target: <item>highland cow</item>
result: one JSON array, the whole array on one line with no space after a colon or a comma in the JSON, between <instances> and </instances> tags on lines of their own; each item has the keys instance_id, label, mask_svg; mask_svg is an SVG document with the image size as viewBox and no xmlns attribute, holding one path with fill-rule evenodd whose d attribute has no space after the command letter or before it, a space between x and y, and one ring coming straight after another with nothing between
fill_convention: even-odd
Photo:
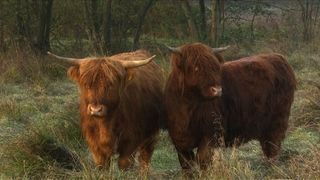
<instances>
[{"instance_id":1,"label":"highland cow","mask_svg":"<svg viewBox=\"0 0 320 180\"><path fill-rule=\"evenodd\" d=\"M290 108L294 98L294 92L296 85L296 81L294 73L291 67L283 56L275 53L252 56L229 62L224 62L219 53L228 48L221 48L213 49L200 43L195 43L182 46L178 48L169 48L172 52L171 61L172 65L172 69L167 82L165 92L165 104L168 117L167 124L170 136L178 153L179 160L183 169L189 169L195 160L199 163L201 168L205 168L209 163L212 149L216 147L238 145L253 140L258 140L267 159L274 159L280 150L281 143L285 136L290 112ZM195 157L193 149L197 147L197 152Z\"/></svg>"},{"instance_id":2,"label":"highland cow","mask_svg":"<svg viewBox=\"0 0 320 180\"><path fill-rule=\"evenodd\" d=\"M118 54L110 57L92 57L81 59L68 58L55 55L48 52L48 54L65 62L71 66L68 71L69 77L77 83L80 91L80 103L81 125L82 131L91 152L96 165L102 167L109 167L111 156L116 153L119 154L118 165L120 169L128 169L134 164L134 155L139 152L139 156L140 166L143 168L147 167L152 155L156 138L161 124L161 116L163 115L162 94L162 89L163 75L161 70L158 65L151 61L154 57L150 57L146 51L138 50L139 51Z\"/></svg>"}]
</instances>

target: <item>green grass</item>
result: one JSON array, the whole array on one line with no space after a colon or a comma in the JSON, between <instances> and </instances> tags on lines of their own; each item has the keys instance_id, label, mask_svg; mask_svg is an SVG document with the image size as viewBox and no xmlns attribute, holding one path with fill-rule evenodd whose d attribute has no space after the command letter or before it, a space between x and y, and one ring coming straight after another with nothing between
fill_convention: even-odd
<instances>
[{"instance_id":1,"label":"green grass","mask_svg":"<svg viewBox=\"0 0 320 180\"><path fill-rule=\"evenodd\" d=\"M150 174L139 174L137 168L127 172L118 171L116 157L113 158L113 162L110 170L96 170L86 144L81 134L79 125L78 94L76 85L64 78L65 70L55 64L49 64L35 56L28 56L29 59L24 62L29 68L14 65L21 56L9 57L10 61L3 65L12 65L8 70L0 72L0 162L0 179L14 178L35 179L45 179L68 178L77 179L81 178L88 179L181 179L185 178L181 171L176 152L166 132L161 132L152 160ZM266 178L270 179L279 178L310 179L320 179L320 109L318 105L320 97L319 89L308 81L319 83L320 72L316 67L317 62L320 62L320 53L300 51L288 55L288 60L295 70L299 83L291 113L289 129L278 160L271 163L265 160L263 154L257 141L252 141L238 148L217 149L212 159L212 166L204 173L195 167L193 177L203 179L259 179ZM76 162L81 164L82 169L68 169L73 163L66 165L64 160L60 160L54 155L55 150L60 150L68 156L72 155ZM159 53L158 60L166 71L168 65L165 61L166 55ZM46 71L53 66L54 70ZM260 49L254 52L264 51Z\"/></svg>"}]
</instances>

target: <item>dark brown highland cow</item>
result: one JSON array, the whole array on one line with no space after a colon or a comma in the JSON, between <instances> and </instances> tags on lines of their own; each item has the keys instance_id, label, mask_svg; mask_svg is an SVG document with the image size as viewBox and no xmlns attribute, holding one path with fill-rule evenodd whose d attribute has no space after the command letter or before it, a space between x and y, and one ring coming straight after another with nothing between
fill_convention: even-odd
<instances>
[{"instance_id":1,"label":"dark brown highland cow","mask_svg":"<svg viewBox=\"0 0 320 180\"><path fill-rule=\"evenodd\" d=\"M169 133L177 150L180 163L183 169L189 169L195 159L199 162L201 168L205 168L210 160L210 155L211 148L226 145L226 146L237 145L255 139L259 141L265 156L269 159L275 157L278 153L287 128L291 105L293 101L296 84L295 76L292 69L284 57L278 54L266 54L253 56L230 62L222 63L224 59L216 53L226 49L226 48L213 49L197 42L177 48L169 48L173 53L171 58L172 70L166 85L165 96L165 104L168 115L168 124ZM197 148L196 158L192 149Z\"/></svg>"},{"instance_id":2,"label":"dark brown highland cow","mask_svg":"<svg viewBox=\"0 0 320 180\"><path fill-rule=\"evenodd\" d=\"M49 55L62 60L71 65L68 71L68 76L78 84L80 91L80 102L81 124L82 132L87 142L97 166L109 166L111 156L115 153L119 154L118 164L120 169L127 169L133 165L135 152L139 152L140 167L146 168L149 163L154 149L155 139L158 133L163 112L162 100L162 91L163 75L159 67L155 63L150 61L155 57L150 57L147 52L141 50L133 52L118 54L110 57L88 58L81 59L67 58L54 55L48 52Z\"/></svg>"}]
</instances>

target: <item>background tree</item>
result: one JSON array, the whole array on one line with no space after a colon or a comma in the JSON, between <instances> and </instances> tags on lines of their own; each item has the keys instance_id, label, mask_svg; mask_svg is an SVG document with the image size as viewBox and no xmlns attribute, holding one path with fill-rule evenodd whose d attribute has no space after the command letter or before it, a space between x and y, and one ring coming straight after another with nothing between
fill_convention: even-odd
<instances>
[{"instance_id":1,"label":"background tree","mask_svg":"<svg viewBox=\"0 0 320 180\"><path fill-rule=\"evenodd\" d=\"M211 28L210 37L211 45L214 46L218 46L220 43L220 39L223 34L224 30L224 28L225 4L224 0L212 0L211 3Z\"/></svg>"},{"instance_id":2,"label":"background tree","mask_svg":"<svg viewBox=\"0 0 320 180\"><path fill-rule=\"evenodd\" d=\"M298 0L287 8L288 3L272 1L258 0L253 1L247 0L242 1L234 0L227 1L223 0L199 0L195 1L185 0L178 1L174 0L157 0L138 0L134 1L90 0L72 0L61 3L51 0L3 0L1 4L0 30L1 46L14 47L13 44L21 44L21 48L27 45L43 52L52 47L58 51L68 51L74 53L79 52L83 55L94 54L112 54L139 48L155 48L156 44L166 41L175 44L198 41L208 42L213 46L224 44L247 42L253 43L265 36L263 32L271 32L264 29L272 27L266 25L266 21L271 20L279 24L279 18L285 11L293 17L301 16L301 19L292 19L297 25L297 33L300 33L300 26L303 36L300 37L305 40L312 39L318 30L319 0ZM286 37L280 34L281 29L275 28L278 37ZM291 11L295 8L302 11Z\"/></svg>"},{"instance_id":3,"label":"background tree","mask_svg":"<svg viewBox=\"0 0 320 180\"><path fill-rule=\"evenodd\" d=\"M181 6L183 10L185 16L187 20L189 29L190 35L193 40L198 40L199 38L198 30L196 24L194 17L192 13L192 9L190 4L188 0L184 0L181 2Z\"/></svg>"},{"instance_id":4,"label":"background tree","mask_svg":"<svg viewBox=\"0 0 320 180\"><path fill-rule=\"evenodd\" d=\"M200 38L203 42L204 41L207 39L207 35L206 22L207 24L206 17L206 12L205 1L203 0L199 0L200 16Z\"/></svg>"},{"instance_id":5,"label":"background tree","mask_svg":"<svg viewBox=\"0 0 320 180\"><path fill-rule=\"evenodd\" d=\"M132 49L136 49L138 46L139 40L141 33L141 31L143 23L148 11L156 0L147 0L145 5L142 10L140 15L139 18L135 34L134 36L133 45Z\"/></svg>"},{"instance_id":6,"label":"background tree","mask_svg":"<svg viewBox=\"0 0 320 180\"><path fill-rule=\"evenodd\" d=\"M218 27L217 14L217 7L218 3L216 2L219 0L212 0L211 3L211 21L210 38L210 42L211 46L213 46L217 45L218 34L218 30L217 25Z\"/></svg>"},{"instance_id":7,"label":"background tree","mask_svg":"<svg viewBox=\"0 0 320 180\"><path fill-rule=\"evenodd\" d=\"M104 19L104 31L103 35L104 39L104 47L105 53L109 54L108 53L111 49L111 41L112 21L112 0L106 0Z\"/></svg>"},{"instance_id":8,"label":"background tree","mask_svg":"<svg viewBox=\"0 0 320 180\"><path fill-rule=\"evenodd\" d=\"M39 29L36 47L42 52L45 52L50 49L50 29L52 12L53 0L44 0L40 2L41 6L40 19L39 25Z\"/></svg>"},{"instance_id":9,"label":"background tree","mask_svg":"<svg viewBox=\"0 0 320 180\"><path fill-rule=\"evenodd\" d=\"M318 23L319 12L320 2L319 0L297 0L299 4L301 11L301 17L303 24L303 39L305 42L309 42L313 39L316 27L317 27Z\"/></svg>"},{"instance_id":10,"label":"background tree","mask_svg":"<svg viewBox=\"0 0 320 180\"><path fill-rule=\"evenodd\" d=\"M3 1L0 1L0 52L4 51L5 47L4 42L4 15L5 17L4 12L3 5Z\"/></svg>"},{"instance_id":11,"label":"background tree","mask_svg":"<svg viewBox=\"0 0 320 180\"><path fill-rule=\"evenodd\" d=\"M102 16L99 16L100 14L101 13L99 8L97 7L101 7L101 5L98 0L84 0L84 5L86 16L87 28L88 34L91 44L93 51L94 49L95 54L98 54L103 52L102 44L99 42L101 42L101 38L100 34L101 34L100 30L101 24L100 17Z\"/></svg>"},{"instance_id":12,"label":"background tree","mask_svg":"<svg viewBox=\"0 0 320 180\"><path fill-rule=\"evenodd\" d=\"M31 40L30 18L30 2L27 0L26 1L16 0L16 3L14 4L16 13L16 29L17 39L20 43L24 43Z\"/></svg>"}]
</instances>

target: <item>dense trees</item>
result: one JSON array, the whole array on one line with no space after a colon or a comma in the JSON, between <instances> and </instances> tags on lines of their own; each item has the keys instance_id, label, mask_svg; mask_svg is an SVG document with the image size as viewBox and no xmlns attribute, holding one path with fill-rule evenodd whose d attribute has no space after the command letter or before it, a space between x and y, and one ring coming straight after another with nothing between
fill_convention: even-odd
<instances>
[{"instance_id":1,"label":"dense trees","mask_svg":"<svg viewBox=\"0 0 320 180\"><path fill-rule=\"evenodd\" d=\"M312 40L314 35L316 32L315 31L318 25L318 20L320 13L320 1L318 0L297 0L299 4L301 12L301 17L303 25L303 40L308 42Z\"/></svg>"},{"instance_id":2,"label":"dense trees","mask_svg":"<svg viewBox=\"0 0 320 180\"><path fill-rule=\"evenodd\" d=\"M253 41L263 34L257 33L256 29L261 27L268 28L269 24L261 25L262 18L267 23L272 18L276 20L284 11L287 16L296 17L296 25L301 28L300 37L307 42L312 41L318 27L318 18L320 14L320 0L297 0L295 4L290 4L290 8L284 2L260 0L247 0L243 1L231 0L142 0L131 1L125 0L120 1L110 0L69 0L64 2L57 0L1 0L0 5L0 50L4 51L8 47L15 44L21 47L28 46L39 52L44 52L51 48L63 50L77 49L96 54L107 54L127 50L136 49L142 46L141 39L149 39L153 41L157 39L178 39L182 41L202 41L215 46L226 43L249 40Z\"/></svg>"}]
</instances>

